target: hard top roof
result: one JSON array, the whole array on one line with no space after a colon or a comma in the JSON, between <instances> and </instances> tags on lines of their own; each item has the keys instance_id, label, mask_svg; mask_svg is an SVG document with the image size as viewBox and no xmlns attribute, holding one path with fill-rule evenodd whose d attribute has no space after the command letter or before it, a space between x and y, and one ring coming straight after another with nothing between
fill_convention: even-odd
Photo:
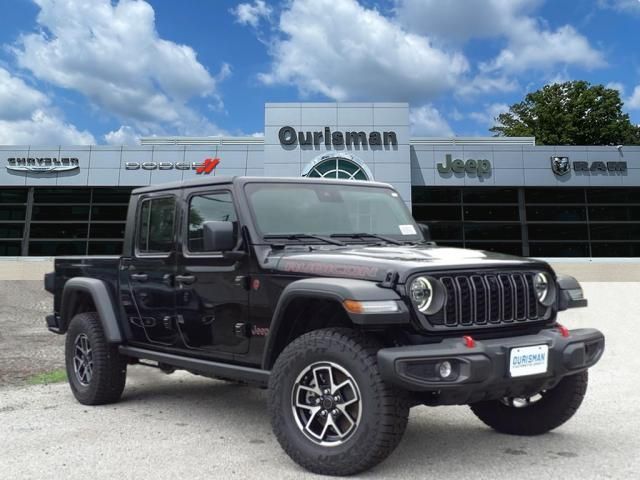
<instances>
[{"instance_id":1,"label":"hard top roof","mask_svg":"<svg viewBox=\"0 0 640 480\"><path fill-rule=\"evenodd\" d=\"M213 176L202 179L166 183L138 188L133 190L132 194L139 194L167 190L181 189L205 186L214 186L226 184L243 184L256 182L265 183L320 183L346 185L354 185L363 184L390 187L389 184L378 182L317 178L295 177L268 177L246 176Z\"/></svg>"}]
</instances>

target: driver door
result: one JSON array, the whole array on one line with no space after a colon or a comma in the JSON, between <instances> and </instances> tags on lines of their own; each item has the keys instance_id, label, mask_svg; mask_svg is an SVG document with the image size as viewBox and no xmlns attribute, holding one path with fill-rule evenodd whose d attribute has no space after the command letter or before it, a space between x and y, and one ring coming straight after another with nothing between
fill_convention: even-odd
<instances>
[{"instance_id":1,"label":"driver door","mask_svg":"<svg viewBox=\"0 0 640 480\"><path fill-rule=\"evenodd\" d=\"M249 293L246 287L248 271L248 255L239 261L225 258L222 252L205 251L203 239L203 223L210 221L222 221L235 222L235 230L238 231L238 222L232 194L230 190L224 188L210 189L191 191L185 199L185 221L182 230L183 245L178 257L176 282L177 290L176 300L178 317L185 349L195 350L216 358L228 358L248 352L249 339L246 335Z\"/></svg>"}]
</instances>

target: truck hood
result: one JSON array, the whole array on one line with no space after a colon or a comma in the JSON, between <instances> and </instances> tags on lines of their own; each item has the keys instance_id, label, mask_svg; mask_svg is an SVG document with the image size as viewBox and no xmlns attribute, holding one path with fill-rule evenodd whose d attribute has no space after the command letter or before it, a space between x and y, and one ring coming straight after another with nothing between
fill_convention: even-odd
<instances>
[{"instance_id":1,"label":"truck hood","mask_svg":"<svg viewBox=\"0 0 640 480\"><path fill-rule=\"evenodd\" d=\"M390 246L321 247L315 250L299 250L294 247L281 250L268 250L263 258L263 267L278 272L311 276L355 278L377 281L383 281L389 271L396 272L399 276L399 282L404 283L407 277L418 272L449 270L475 270L487 268L506 268L523 267L549 269L548 265L540 261L508 255L484 251L426 245Z\"/></svg>"}]
</instances>

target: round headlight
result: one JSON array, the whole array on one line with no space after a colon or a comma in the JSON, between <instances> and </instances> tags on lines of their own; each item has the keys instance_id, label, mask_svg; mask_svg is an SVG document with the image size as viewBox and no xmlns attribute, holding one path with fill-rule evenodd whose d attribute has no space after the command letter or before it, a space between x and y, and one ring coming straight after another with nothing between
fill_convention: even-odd
<instances>
[{"instance_id":1,"label":"round headlight","mask_svg":"<svg viewBox=\"0 0 640 480\"><path fill-rule=\"evenodd\" d=\"M420 311L424 313L429 307L433 299L433 288L430 281L424 277L418 277L413 280L410 286L410 296L416 307Z\"/></svg>"},{"instance_id":2,"label":"round headlight","mask_svg":"<svg viewBox=\"0 0 640 480\"><path fill-rule=\"evenodd\" d=\"M533 283L537 298L539 302L544 304L548 298L550 289L549 280L547 274L540 272L534 276Z\"/></svg>"}]
</instances>

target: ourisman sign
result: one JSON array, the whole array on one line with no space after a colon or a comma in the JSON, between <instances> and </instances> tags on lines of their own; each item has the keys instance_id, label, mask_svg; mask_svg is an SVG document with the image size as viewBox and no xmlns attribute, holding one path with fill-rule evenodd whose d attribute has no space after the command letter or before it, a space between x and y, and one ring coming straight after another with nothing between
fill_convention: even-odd
<instances>
[{"instance_id":1,"label":"ourisman sign","mask_svg":"<svg viewBox=\"0 0 640 480\"><path fill-rule=\"evenodd\" d=\"M325 126L323 131L304 131L297 132L292 126L284 126L279 131L278 135L280 143L285 146L300 145L312 145L317 146L323 143L326 147L339 146L358 146L362 147L371 146L398 146L396 131L385 131L384 132L372 131L368 134L363 131L336 131L332 132L330 128Z\"/></svg>"}]
</instances>

